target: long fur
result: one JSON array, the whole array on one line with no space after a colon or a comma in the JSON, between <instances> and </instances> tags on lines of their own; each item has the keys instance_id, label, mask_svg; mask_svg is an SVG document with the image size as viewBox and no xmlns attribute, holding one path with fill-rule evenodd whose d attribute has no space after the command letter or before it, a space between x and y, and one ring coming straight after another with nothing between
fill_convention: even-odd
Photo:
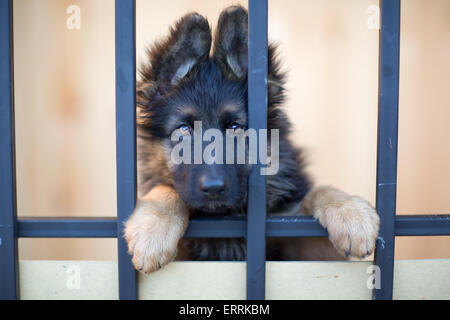
<instances>
[{"instance_id":1,"label":"long fur","mask_svg":"<svg viewBox=\"0 0 450 320\"><path fill-rule=\"evenodd\" d=\"M171 159L170 154L175 142L170 140L171 132L192 134L192 123L201 119L203 127L218 129L224 132L231 127L243 131L248 125L247 97L248 17L246 10L239 6L232 6L223 11L220 17L213 42L210 28L206 19L195 12L184 16L171 29L168 37L154 44L148 51L148 62L141 67L141 80L137 85L138 169L139 202L135 210L126 224L124 233L135 268L146 273L154 271L171 262L174 258L196 260L244 260L246 256L246 245L244 239L204 239L186 240L182 238L191 216L217 215L228 216L245 215L247 206L247 181L252 167L247 164L175 164ZM279 171L274 175L266 176L267 206L268 215L312 215L330 233L328 238L267 239L267 259L295 260L302 259L343 259L347 257L363 258L373 252L379 228L379 218L374 208L365 200L357 196L351 196L330 186L316 188L310 191L311 185L309 178L305 173L301 150L295 147L289 139L291 125L282 107L285 99L285 74L281 72L275 46L271 44L268 48L268 129L279 129ZM204 181L221 181L219 193L211 193L205 189Z\"/></svg>"},{"instance_id":2,"label":"long fur","mask_svg":"<svg viewBox=\"0 0 450 320\"><path fill-rule=\"evenodd\" d=\"M219 102L224 90L245 102L244 112L247 112L246 100L247 90L247 13L242 7L236 6L228 9L221 15L214 41L213 53L209 55L211 42L210 30L207 21L195 13L187 15L178 21L171 30L168 38L155 43L148 51L148 62L141 67L141 80L137 85L138 115L137 123L138 129L138 179L139 195L143 196L154 187L161 184L176 187L172 170L167 155L168 120L172 114L180 111L166 106L175 94L185 91L184 99L190 102L205 103L201 98L205 96L216 96ZM285 97L285 74L281 71L276 52L276 46L270 45L268 49L268 129L279 129L279 172L275 175L267 176L267 209L269 214L282 211L296 203L300 202L310 189L310 180L303 171L304 165L301 150L295 147L288 137L292 127L282 107ZM190 248L193 258L204 260L222 259L243 260L246 253L244 241L240 240L207 239L191 241ZM194 66L180 82L173 84L170 78L185 60L195 60ZM245 214L245 210L238 210L229 210L226 215ZM246 195L240 204L240 208L246 208ZM213 113L218 111L212 107L203 112ZM196 42L188 39L197 32ZM183 51L183 56L176 55ZM231 51L234 57L230 57Z\"/></svg>"}]
</instances>

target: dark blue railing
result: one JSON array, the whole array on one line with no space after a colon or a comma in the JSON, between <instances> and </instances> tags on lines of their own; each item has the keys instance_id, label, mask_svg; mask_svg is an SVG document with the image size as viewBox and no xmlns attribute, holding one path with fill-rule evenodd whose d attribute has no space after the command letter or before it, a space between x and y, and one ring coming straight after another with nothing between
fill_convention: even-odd
<instances>
[{"instance_id":1,"label":"dark blue railing","mask_svg":"<svg viewBox=\"0 0 450 320\"><path fill-rule=\"evenodd\" d=\"M117 218L16 218L14 142L14 119L12 23L12 0L0 0L0 210L0 299L16 299L20 297L18 292L17 237L76 238L118 238L119 299L137 299L136 273L131 263L123 236L123 223L133 211L136 199L136 156L135 105L136 70L135 49L135 0L116 0L115 18L116 26L116 102L117 184ZM427 236L450 235L450 215L408 215L396 216L396 194L400 30L400 29L400 0L381 0L380 58L379 73L379 99L376 207L381 219L380 233L375 254L375 264L381 268L381 289L374 289L374 299L392 299L395 236ZM252 174L249 180L248 218L204 218L192 220L184 237L218 238L246 237L248 250L247 263L247 299L265 299L265 237L325 237L328 233L312 217L266 217L265 177L257 174ZM251 128L264 129L267 125L267 0L249 0L249 123Z\"/></svg>"}]
</instances>

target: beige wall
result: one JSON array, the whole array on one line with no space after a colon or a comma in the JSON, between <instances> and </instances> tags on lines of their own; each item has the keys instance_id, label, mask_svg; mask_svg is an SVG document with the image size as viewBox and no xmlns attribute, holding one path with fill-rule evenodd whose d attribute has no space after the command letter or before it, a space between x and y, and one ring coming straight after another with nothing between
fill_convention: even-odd
<instances>
[{"instance_id":1,"label":"beige wall","mask_svg":"<svg viewBox=\"0 0 450 320\"><path fill-rule=\"evenodd\" d=\"M116 215L115 196L114 62L114 6L112 0L15 0L15 36L16 110L18 210L20 216L112 216ZM374 203L375 193L378 53L378 30L369 28L367 8L379 2L374 0L319 0L271 0L270 4L269 37L279 43L284 69L289 72L289 98L286 108L295 126L293 140L306 151L310 172L317 184L331 184L351 193L362 195ZM402 29L399 142L398 214L450 213L450 142L450 63L450 1L404 0L402 6ZM175 0L160 1L137 0L137 63L143 62L143 50L147 44L164 35L171 23L186 12L195 10L207 16L214 27L221 9L232 3L247 1ZM21 258L80 259L115 259L115 240L42 240L22 239L20 243ZM450 258L450 237L431 238L397 238L396 258ZM76 3L81 9L81 30L69 30L66 26L66 7Z\"/></svg>"},{"instance_id":2,"label":"beige wall","mask_svg":"<svg viewBox=\"0 0 450 320\"><path fill-rule=\"evenodd\" d=\"M370 276L367 271L372 262L302 262L267 262L266 267L266 300L275 300L323 300L327 299L340 300L371 300L373 291L367 288L367 283ZM147 275L138 274L138 299L161 300L167 299L176 300L246 300L246 262L182 262L172 263L158 272ZM117 263L101 261L21 261L19 267L21 299L28 300L67 300L118 299L118 290ZM450 260L396 260L394 269L393 300L449 300ZM75 291L69 280L73 276L68 272L77 270L80 286Z\"/></svg>"}]
</instances>

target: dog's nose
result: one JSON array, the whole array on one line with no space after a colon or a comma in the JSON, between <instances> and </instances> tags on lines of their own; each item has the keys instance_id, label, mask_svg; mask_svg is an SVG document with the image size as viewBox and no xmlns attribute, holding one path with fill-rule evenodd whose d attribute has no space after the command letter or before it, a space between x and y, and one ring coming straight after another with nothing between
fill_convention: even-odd
<instances>
[{"instance_id":1,"label":"dog's nose","mask_svg":"<svg viewBox=\"0 0 450 320\"><path fill-rule=\"evenodd\" d=\"M228 185L225 180L224 177L218 176L213 177L205 175L204 175L200 178L199 185L200 189L204 196L205 196L211 199L216 199L220 198L224 196L228 188Z\"/></svg>"}]
</instances>

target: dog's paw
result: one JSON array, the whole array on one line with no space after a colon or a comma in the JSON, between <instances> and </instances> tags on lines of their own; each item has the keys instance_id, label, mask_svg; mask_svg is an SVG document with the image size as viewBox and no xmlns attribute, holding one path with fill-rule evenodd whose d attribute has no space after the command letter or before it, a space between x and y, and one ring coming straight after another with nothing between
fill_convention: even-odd
<instances>
[{"instance_id":1,"label":"dog's paw","mask_svg":"<svg viewBox=\"0 0 450 320\"><path fill-rule=\"evenodd\" d=\"M168 222L163 216L151 214L132 217L126 224L125 231L125 238L128 244L128 250L132 257L132 262L136 269L145 273L153 272L161 268L170 262L175 258L177 251L177 241L173 241L169 235L170 231L170 227Z\"/></svg>"},{"instance_id":2,"label":"dog's paw","mask_svg":"<svg viewBox=\"0 0 450 320\"><path fill-rule=\"evenodd\" d=\"M346 257L364 258L373 252L378 234L379 226L379 217L376 211L367 201L360 197L356 196L350 196L341 202L330 203L322 208L323 210L319 221L327 228L329 235L329 239L332 243L338 252Z\"/></svg>"},{"instance_id":3,"label":"dog's paw","mask_svg":"<svg viewBox=\"0 0 450 320\"><path fill-rule=\"evenodd\" d=\"M128 244L128 250L132 257L132 262L137 270L145 273L149 273L157 270L163 267L175 259L177 252L178 243L184 232L186 223L181 215L174 214L170 209L166 210L146 201L146 204L139 204L130 219L126 222L124 234L126 240Z\"/></svg>"}]
</instances>

